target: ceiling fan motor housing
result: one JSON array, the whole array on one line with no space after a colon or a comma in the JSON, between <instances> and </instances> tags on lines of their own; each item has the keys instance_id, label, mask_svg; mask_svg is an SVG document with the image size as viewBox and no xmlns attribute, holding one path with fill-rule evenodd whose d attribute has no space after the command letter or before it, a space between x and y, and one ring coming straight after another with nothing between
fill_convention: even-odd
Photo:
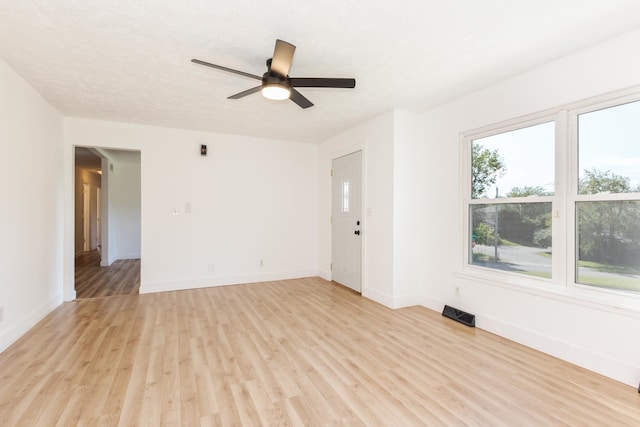
<instances>
[{"instance_id":1,"label":"ceiling fan motor housing","mask_svg":"<svg viewBox=\"0 0 640 427\"><path fill-rule=\"evenodd\" d=\"M263 74L262 81L263 85L279 85L283 86L290 87L289 78L274 74L269 71Z\"/></svg>"}]
</instances>

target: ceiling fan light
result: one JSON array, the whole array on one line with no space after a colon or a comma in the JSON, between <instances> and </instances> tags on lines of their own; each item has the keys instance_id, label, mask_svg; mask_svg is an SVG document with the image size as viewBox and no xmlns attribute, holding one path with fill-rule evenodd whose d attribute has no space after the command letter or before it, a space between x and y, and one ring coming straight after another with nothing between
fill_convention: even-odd
<instances>
[{"instance_id":1,"label":"ceiling fan light","mask_svg":"<svg viewBox=\"0 0 640 427\"><path fill-rule=\"evenodd\" d=\"M285 85L281 84L274 83L270 83L263 86L261 90L262 95L266 98L274 100L283 100L289 98L291 93L290 88Z\"/></svg>"}]
</instances>

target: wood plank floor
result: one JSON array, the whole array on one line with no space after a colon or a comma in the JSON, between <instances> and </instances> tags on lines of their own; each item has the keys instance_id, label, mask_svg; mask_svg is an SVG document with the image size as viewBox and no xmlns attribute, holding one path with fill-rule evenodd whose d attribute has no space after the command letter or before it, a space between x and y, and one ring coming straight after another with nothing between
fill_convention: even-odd
<instances>
[{"instance_id":1,"label":"wood plank floor","mask_svg":"<svg viewBox=\"0 0 640 427\"><path fill-rule=\"evenodd\" d=\"M150 425L185 426L210 425L232 426L249 425L411 426L415 425L532 426L638 426L640 421L640 396L635 389L486 332L468 328L420 306L392 311L337 285L318 278L304 279L151 294L79 300L63 304L0 356L0 426Z\"/></svg>"},{"instance_id":2,"label":"wood plank floor","mask_svg":"<svg viewBox=\"0 0 640 427\"><path fill-rule=\"evenodd\" d=\"M140 279L140 259L119 260L114 262L109 267L100 267L100 254L96 249L76 256L75 261L75 282L76 298L80 299L113 296L118 295L133 295L139 293Z\"/></svg>"}]
</instances>

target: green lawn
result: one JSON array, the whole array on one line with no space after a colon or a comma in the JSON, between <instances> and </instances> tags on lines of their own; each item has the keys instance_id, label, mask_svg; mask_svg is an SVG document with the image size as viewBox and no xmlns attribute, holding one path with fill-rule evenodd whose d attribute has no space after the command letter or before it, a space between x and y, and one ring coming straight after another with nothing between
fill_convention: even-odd
<instances>
[{"instance_id":1,"label":"green lawn","mask_svg":"<svg viewBox=\"0 0 640 427\"><path fill-rule=\"evenodd\" d=\"M628 290L640 291L640 278L632 276L640 275L640 270L631 267L610 265L591 261L584 261L582 260L578 262L578 266L591 269L599 272L608 273L616 277L606 277L589 275L588 273L584 274L579 274L579 283L601 287Z\"/></svg>"},{"instance_id":2,"label":"green lawn","mask_svg":"<svg viewBox=\"0 0 640 427\"><path fill-rule=\"evenodd\" d=\"M579 283L581 284L613 289L640 291L640 269L624 266L618 266L599 263L591 261L579 261L578 266L582 268L587 268L596 272L606 273L606 275L598 275L587 271L579 274ZM494 257L481 253L473 253L473 263L481 264L495 261ZM518 271L519 273L539 277L551 278L550 273L540 272ZM538 253L546 258L551 258L551 251L544 250ZM507 243L514 245L511 241Z\"/></svg>"},{"instance_id":3,"label":"green lawn","mask_svg":"<svg viewBox=\"0 0 640 427\"><path fill-rule=\"evenodd\" d=\"M579 283L589 285L607 288L626 290L640 291L640 279L631 277L625 277L611 278L596 276L580 275Z\"/></svg>"},{"instance_id":4,"label":"green lawn","mask_svg":"<svg viewBox=\"0 0 640 427\"><path fill-rule=\"evenodd\" d=\"M585 267L593 269L598 271L603 272L614 274L627 275L640 275L640 270L630 267L624 266L620 266L598 263L599 262L581 260L577 262L579 267Z\"/></svg>"}]
</instances>

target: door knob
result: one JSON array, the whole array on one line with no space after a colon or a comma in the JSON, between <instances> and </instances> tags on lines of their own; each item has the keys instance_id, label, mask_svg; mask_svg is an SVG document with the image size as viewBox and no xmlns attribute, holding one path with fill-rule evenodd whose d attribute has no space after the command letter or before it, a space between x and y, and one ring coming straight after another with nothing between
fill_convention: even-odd
<instances>
[{"instance_id":1,"label":"door knob","mask_svg":"<svg viewBox=\"0 0 640 427\"><path fill-rule=\"evenodd\" d=\"M360 230L357 230L353 233L356 235L360 235Z\"/></svg>"}]
</instances>

